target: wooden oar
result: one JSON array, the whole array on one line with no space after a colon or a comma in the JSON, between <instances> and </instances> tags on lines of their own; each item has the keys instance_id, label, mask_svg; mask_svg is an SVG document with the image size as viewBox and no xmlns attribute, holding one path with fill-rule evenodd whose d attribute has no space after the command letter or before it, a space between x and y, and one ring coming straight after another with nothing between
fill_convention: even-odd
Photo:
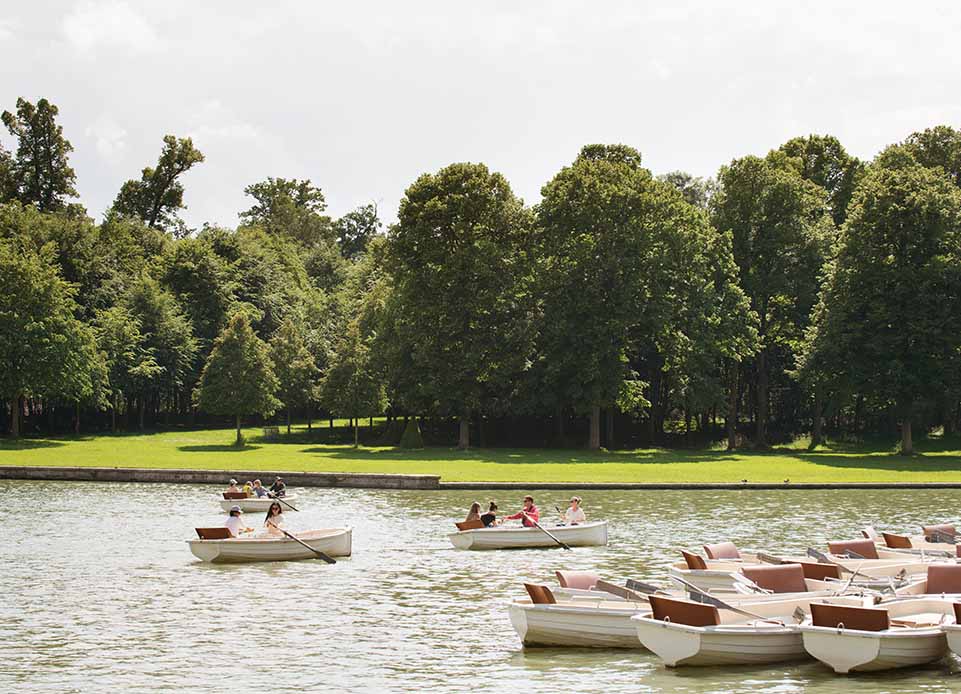
<instances>
[{"instance_id":1,"label":"wooden oar","mask_svg":"<svg viewBox=\"0 0 961 694\"><path fill-rule=\"evenodd\" d=\"M281 531L287 537L294 540L312 552L317 555L317 557L323 560L329 564L334 564L337 562L333 558L323 552L312 547L303 541L271 521L269 519L267 523Z\"/></svg>"},{"instance_id":2,"label":"wooden oar","mask_svg":"<svg viewBox=\"0 0 961 694\"><path fill-rule=\"evenodd\" d=\"M718 598L714 595L704 591L693 584L678 576L672 576L672 579L681 583L687 587L689 591L696 593L701 596L700 602L731 611L746 616L764 621L776 623L784 626L783 622L751 612L740 609Z\"/></svg>"},{"instance_id":3,"label":"wooden oar","mask_svg":"<svg viewBox=\"0 0 961 694\"><path fill-rule=\"evenodd\" d=\"M527 514L522 512L522 515L528 520L536 527L542 531L546 534L560 546L567 550L571 550L571 547L561 541L551 533L541 526L537 521L532 518Z\"/></svg>"},{"instance_id":4,"label":"wooden oar","mask_svg":"<svg viewBox=\"0 0 961 694\"><path fill-rule=\"evenodd\" d=\"M625 587L636 592L647 594L654 594L660 592L666 592L663 588L650 584L632 579L627 579L625 583Z\"/></svg>"},{"instance_id":5,"label":"wooden oar","mask_svg":"<svg viewBox=\"0 0 961 694\"><path fill-rule=\"evenodd\" d=\"M830 558L825 554L813 548L808 548L807 554L813 558L816 558L819 562L831 564L838 566L841 571L851 573L854 575L860 575L869 580L880 581L884 579L867 574L858 570L853 571L836 561Z\"/></svg>"},{"instance_id":6,"label":"wooden oar","mask_svg":"<svg viewBox=\"0 0 961 694\"><path fill-rule=\"evenodd\" d=\"M296 508L282 497L278 496L274 493L268 492L268 498L271 498L287 506L292 510L299 513L299 509Z\"/></svg>"}]
</instances>

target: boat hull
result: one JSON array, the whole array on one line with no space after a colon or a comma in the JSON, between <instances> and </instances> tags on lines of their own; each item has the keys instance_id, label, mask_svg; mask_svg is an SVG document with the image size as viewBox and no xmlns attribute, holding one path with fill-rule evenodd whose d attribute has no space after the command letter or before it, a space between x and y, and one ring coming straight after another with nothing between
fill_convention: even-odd
<instances>
[{"instance_id":1,"label":"boat hull","mask_svg":"<svg viewBox=\"0 0 961 694\"><path fill-rule=\"evenodd\" d=\"M645 618L633 619L638 639L642 646L652 651L670 667L686 666L755 665L802 660L808 658L800 635L795 628L773 625L769 628L739 628L735 626L706 629Z\"/></svg>"},{"instance_id":2,"label":"boat hull","mask_svg":"<svg viewBox=\"0 0 961 694\"><path fill-rule=\"evenodd\" d=\"M513 527L508 528L498 527L461 531L447 535L455 548L477 550L558 547L557 543L543 531L537 528ZM602 546L608 543L607 520L572 526L546 527L546 530L559 540L571 546Z\"/></svg>"},{"instance_id":3,"label":"boat hull","mask_svg":"<svg viewBox=\"0 0 961 694\"><path fill-rule=\"evenodd\" d=\"M266 512L275 499L264 497L260 498L252 497L244 499L219 499L219 505L224 512L228 512L235 505L239 506L244 513L253 512ZM280 502L285 513L294 509L284 503L286 501L296 505L297 495L290 495L283 498Z\"/></svg>"},{"instance_id":4,"label":"boat hull","mask_svg":"<svg viewBox=\"0 0 961 694\"><path fill-rule=\"evenodd\" d=\"M567 607L518 603L511 603L509 607L510 620L525 647L548 646L614 648L629 648L638 649L642 647L631 619L636 614L649 613L650 609L646 604L607 609Z\"/></svg>"},{"instance_id":5,"label":"boat hull","mask_svg":"<svg viewBox=\"0 0 961 694\"><path fill-rule=\"evenodd\" d=\"M191 552L200 560L213 563L239 563L298 560L317 558L316 554L294 540L285 537L281 538L253 537L255 538L234 538L222 540L188 540ZM296 535L312 548L333 557L344 557L352 555L352 531L350 527L307 531Z\"/></svg>"},{"instance_id":6,"label":"boat hull","mask_svg":"<svg viewBox=\"0 0 961 694\"><path fill-rule=\"evenodd\" d=\"M922 665L938 660L946 654L948 646L945 634L938 628L911 631L916 633L862 632L832 628L807 626L802 628L803 641L806 652L839 673L877 671Z\"/></svg>"}]
</instances>

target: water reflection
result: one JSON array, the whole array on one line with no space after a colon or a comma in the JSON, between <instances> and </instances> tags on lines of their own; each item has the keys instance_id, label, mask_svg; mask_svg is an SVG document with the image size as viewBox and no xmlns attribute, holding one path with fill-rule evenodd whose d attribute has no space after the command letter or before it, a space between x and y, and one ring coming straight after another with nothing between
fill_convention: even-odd
<instances>
[{"instance_id":1,"label":"water reflection","mask_svg":"<svg viewBox=\"0 0 961 694\"><path fill-rule=\"evenodd\" d=\"M455 551L444 536L473 500L497 499L503 511L520 505L521 492L416 492L312 489L301 491L301 513L287 514L292 530L348 523L354 527L355 555L331 568L318 561L217 566L196 562L184 542L195 527L223 522L210 487L80 483L0 482L0 521L7 547L0 587L0 691L235 691L239 688L277 692L333 688L346 691L506 688L530 691L685 692L948 692L957 689L958 661L952 657L924 669L839 679L814 662L767 668L665 670L654 657L641 652L521 648L506 616L505 602L521 593L521 580L547 581L557 568L592 570L617 580L629 577L658 582L677 549L729 538L741 546L789 552L855 535L865 523L912 531L920 522L953 518L961 493L953 490L897 491L581 492L589 515L611 520L610 547L487 552ZM541 492L537 500L542 509L563 508L568 492ZM249 525L262 524L261 514L247 514Z\"/></svg>"}]
</instances>

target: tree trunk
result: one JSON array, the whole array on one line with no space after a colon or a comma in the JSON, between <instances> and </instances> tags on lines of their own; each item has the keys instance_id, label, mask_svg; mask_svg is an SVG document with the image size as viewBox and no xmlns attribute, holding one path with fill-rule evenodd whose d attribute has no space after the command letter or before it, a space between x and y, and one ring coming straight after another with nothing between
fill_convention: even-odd
<instances>
[{"instance_id":1,"label":"tree trunk","mask_svg":"<svg viewBox=\"0 0 961 694\"><path fill-rule=\"evenodd\" d=\"M727 449L730 451L736 449L736 433L738 413L739 389L738 368L736 364L731 365L731 374L729 386L728 405L726 419L727 436L728 440Z\"/></svg>"},{"instance_id":2,"label":"tree trunk","mask_svg":"<svg viewBox=\"0 0 961 694\"><path fill-rule=\"evenodd\" d=\"M354 425L353 430L354 428L354 444L353 446L355 449L359 447L359 432L358 434L359 429L358 420L357 418L353 418Z\"/></svg>"},{"instance_id":3,"label":"tree trunk","mask_svg":"<svg viewBox=\"0 0 961 694\"><path fill-rule=\"evenodd\" d=\"M138 406L138 426L141 431L144 429L144 422L146 406L146 400L145 396L141 395L139 399Z\"/></svg>"},{"instance_id":4,"label":"tree trunk","mask_svg":"<svg viewBox=\"0 0 961 694\"><path fill-rule=\"evenodd\" d=\"M81 410L80 403L78 400L75 405L74 433L78 435L80 432L80 418Z\"/></svg>"},{"instance_id":5,"label":"tree trunk","mask_svg":"<svg viewBox=\"0 0 961 694\"><path fill-rule=\"evenodd\" d=\"M241 416L236 414L236 439L235 443L238 447L242 446L243 441L241 431Z\"/></svg>"},{"instance_id":6,"label":"tree trunk","mask_svg":"<svg viewBox=\"0 0 961 694\"><path fill-rule=\"evenodd\" d=\"M332 429L334 428L334 421L333 417L330 417L329 420L329 428Z\"/></svg>"},{"instance_id":7,"label":"tree trunk","mask_svg":"<svg viewBox=\"0 0 961 694\"><path fill-rule=\"evenodd\" d=\"M591 408L588 447L591 450L599 450L600 446L600 407L596 405Z\"/></svg>"},{"instance_id":8,"label":"tree trunk","mask_svg":"<svg viewBox=\"0 0 961 694\"><path fill-rule=\"evenodd\" d=\"M373 417L369 417L369 422L368 431L372 433L373 431Z\"/></svg>"},{"instance_id":9,"label":"tree trunk","mask_svg":"<svg viewBox=\"0 0 961 694\"><path fill-rule=\"evenodd\" d=\"M286 409L286 424L287 434L291 434L291 411L289 405Z\"/></svg>"},{"instance_id":10,"label":"tree trunk","mask_svg":"<svg viewBox=\"0 0 961 694\"><path fill-rule=\"evenodd\" d=\"M685 405L684 409L685 425L685 439L689 440L691 432L691 413L689 408Z\"/></svg>"},{"instance_id":11,"label":"tree trunk","mask_svg":"<svg viewBox=\"0 0 961 694\"><path fill-rule=\"evenodd\" d=\"M908 456L913 454L912 427L912 413L913 409L911 404L906 404L902 409L901 436L901 455Z\"/></svg>"},{"instance_id":12,"label":"tree trunk","mask_svg":"<svg viewBox=\"0 0 961 694\"><path fill-rule=\"evenodd\" d=\"M614 411L612 407L605 410L605 426L606 424L605 441L606 446L609 450L614 448Z\"/></svg>"},{"instance_id":13,"label":"tree trunk","mask_svg":"<svg viewBox=\"0 0 961 694\"><path fill-rule=\"evenodd\" d=\"M469 415L461 415L459 418L459 432L458 449L463 450L467 450L469 447L469 424L470 422Z\"/></svg>"},{"instance_id":14,"label":"tree trunk","mask_svg":"<svg viewBox=\"0 0 961 694\"><path fill-rule=\"evenodd\" d=\"M810 445L811 449L815 448L823 443L823 428L822 424L823 416L823 398L821 386L815 386L815 395L813 419L812 436Z\"/></svg>"},{"instance_id":15,"label":"tree trunk","mask_svg":"<svg viewBox=\"0 0 961 694\"><path fill-rule=\"evenodd\" d=\"M112 433L116 433L117 429L117 409L119 406L119 397L115 392L113 399L113 406L111 409L111 429Z\"/></svg>"},{"instance_id":16,"label":"tree trunk","mask_svg":"<svg viewBox=\"0 0 961 694\"><path fill-rule=\"evenodd\" d=\"M766 348L759 352L757 360L757 413L755 446L762 449L767 447L768 397L768 375L767 352Z\"/></svg>"},{"instance_id":17,"label":"tree trunk","mask_svg":"<svg viewBox=\"0 0 961 694\"><path fill-rule=\"evenodd\" d=\"M11 411L12 415L11 422L11 434L13 438L18 438L20 435L20 426L22 410L21 409L21 400L22 396L18 395L11 402Z\"/></svg>"},{"instance_id":18,"label":"tree trunk","mask_svg":"<svg viewBox=\"0 0 961 694\"><path fill-rule=\"evenodd\" d=\"M307 428L308 432L312 431L312 405L309 401L306 406Z\"/></svg>"}]
</instances>

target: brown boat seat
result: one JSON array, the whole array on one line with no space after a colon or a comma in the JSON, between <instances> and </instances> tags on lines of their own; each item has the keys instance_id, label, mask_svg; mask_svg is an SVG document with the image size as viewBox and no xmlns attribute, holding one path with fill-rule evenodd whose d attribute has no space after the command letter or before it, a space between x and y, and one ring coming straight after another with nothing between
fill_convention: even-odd
<instances>
[{"instance_id":1,"label":"brown boat seat","mask_svg":"<svg viewBox=\"0 0 961 694\"><path fill-rule=\"evenodd\" d=\"M838 628L875 632L887 630L890 626L887 610L882 609L842 606L816 603L811 603L812 624L819 627Z\"/></svg>"},{"instance_id":2,"label":"brown boat seat","mask_svg":"<svg viewBox=\"0 0 961 694\"><path fill-rule=\"evenodd\" d=\"M829 553L837 555L844 555L848 550L868 559L879 559L876 546L871 540L863 539L859 540L835 541L828 543Z\"/></svg>"},{"instance_id":3,"label":"brown boat seat","mask_svg":"<svg viewBox=\"0 0 961 694\"><path fill-rule=\"evenodd\" d=\"M782 564L780 565L768 565L746 566L741 569L743 575L761 588L777 593L807 592L803 568L800 564Z\"/></svg>"},{"instance_id":4,"label":"brown boat seat","mask_svg":"<svg viewBox=\"0 0 961 694\"><path fill-rule=\"evenodd\" d=\"M959 558L961 558L961 544L957 545L956 546L956 556Z\"/></svg>"},{"instance_id":5,"label":"brown boat seat","mask_svg":"<svg viewBox=\"0 0 961 694\"><path fill-rule=\"evenodd\" d=\"M927 581L925 593L930 594L961 594L961 565L955 564L930 564L927 568Z\"/></svg>"},{"instance_id":6,"label":"brown boat seat","mask_svg":"<svg viewBox=\"0 0 961 694\"><path fill-rule=\"evenodd\" d=\"M703 548L708 558L713 560L730 559L739 559L742 557L733 542L723 542L714 544L705 544Z\"/></svg>"},{"instance_id":7,"label":"brown boat seat","mask_svg":"<svg viewBox=\"0 0 961 694\"><path fill-rule=\"evenodd\" d=\"M210 527L208 528L195 528L199 538L203 540L213 540L230 539L232 536L229 529L226 527Z\"/></svg>"},{"instance_id":8,"label":"brown boat seat","mask_svg":"<svg viewBox=\"0 0 961 694\"><path fill-rule=\"evenodd\" d=\"M556 599L549 587L543 585L539 585L524 583L524 586L528 593L533 604L556 604Z\"/></svg>"},{"instance_id":9,"label":"brown boat seat","mask_svg":"<svg viewBox=\"0 0 961 694\"><path fill-rule=\"evenodd\" d=\"M951 524L938 524L929 526L922 526L922 530L923 534L928 541L937 542L945 542L949 538L954 538L957 534L955 527Z\"/></svg>"},{"instance_id":10,"label":"brown boat seat","mask_svg":"<svg viewBox=\"0 0 961 694\"><path fill-rule=\"evenodd\" d=\"M223 492L223 498L226 500L247 499L247 494L244 492Z\"/></svg>"},{"instance_id":11,"label":"brown boat seat","mask_svg":"<svg viewBox=\"0 0 961 694\"><path fill-rule=\"evenodd\" d=\"M809 562L800 562L805 579L809 579L823 581L827 579L840 579L840 567L834 564L828 564Z\"/></svg>"},{"instance_id":12,"label":"brown boat seat","mask_svg":"<svg viewBox=\"0 0 961 694\"><path fill-rule=\"evenodd\" d=\"M561 587L566 588L588 590L594 587L598 581L600 577L594 573L579 571L563 571L557 570L555 574Z\"/></svg>"},{"instance_id":13,"label":"brown boat seat","mask_svg":"<svg viewBox=\"0 0 961 694\"><path fill-rule=\"evenodd\" d=\"M639 602L645 601L646 597L635 591L625 587L616 585L603 580L597 580L595 587L595 591L606 593L617 596L630 601Z\"/></svg>"},{"instance_id":14,"label":"brown boat seat","mask_svg":"<svg viewBox=\"0 0 961 694\"><path fill-rule=\"evenodd\" d=\"M911 539L909 537L885 532L882 532L882 536L887 547L894 549L911 549L912 547Z\"/></svg>"},{"instance_id":15,"label":"brown boat seat","mask_svg":"<svg viewBox=\"0 0 961 694\"><path fill-rule=\"evenodd\" d=\"M682 550L680 550L689 570L707 570L707 565L704 559L698 555Z\"/></svg>"},{"instance_id":16,"label":"brown boat seat","mask_svg":"<svg viewBox=\"0 0 961 694\"><path fill-rule=\"evenodd\" d=\"M961 603L954 602L956 603L952 603L953 610L954 612L955 620L957 624L961 624Z\"/></svg>"},{"instance_id":17,"label":"brown boat seat","mask_svg":"<svg viewBox=\"0 0 961 694\"><path fill-rule=\"evenodd\" d=\"M648 599L652 607L652 617L657 620L698 627L705 626L714 626L720 623L719 613L715 606L651 595Z\"/></svg>"},{"instance_id":18,"label":"brown boat seat","mask_svg":"<svg viewBox=\"0 0 961 694\"><path fill-rule=\"evenodd\" d=\"M486 527L482 521L478 519L473 520L460 522L454 522L459 531L465 531L469 530L480 529Z\"/></svg>"}]
</instances>

